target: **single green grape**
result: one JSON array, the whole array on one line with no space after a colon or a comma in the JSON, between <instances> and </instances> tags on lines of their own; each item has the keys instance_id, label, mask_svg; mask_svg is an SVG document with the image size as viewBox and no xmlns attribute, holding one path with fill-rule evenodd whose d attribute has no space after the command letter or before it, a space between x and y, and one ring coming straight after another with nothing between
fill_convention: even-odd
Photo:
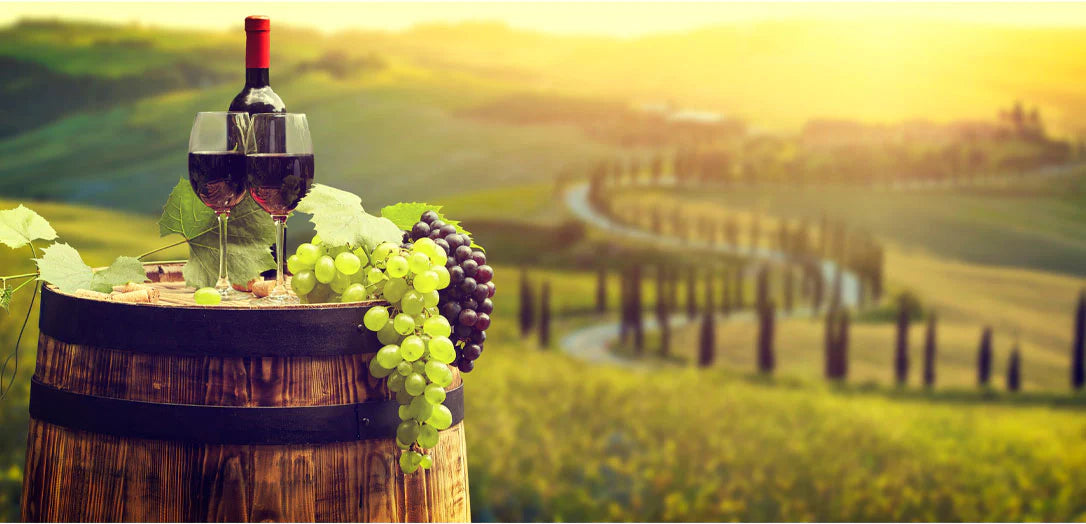
<instances>
[{"instance_id":1,"label":"single green grape","mask_svg":"<svg viewBox=\"0 0 1086 524\"><path fill-rule=\"evenodd\" d=\"M381 281L386 278L385 272L380 269L376 267L370 267L367 271L367 281L371 284L375 284Z\"/></svg>"},{"instance_id":2,"label":"single green grape","mask_svg":"<svg viewBox=\"0 0 1086 524\"><path fill-rule=\"evenodd\" d=\"M413 250L420 251L429 254L433 248L438 247L434 240L427 237L423 237L413 242Z\"/></svg>"},{"instance_id":3,"label":"single green grape","mask_svg":"<svg viewBox=\"0 0 1086 524\"><path fill-rule=\"evenodd\" d=\"M407 474L411 474L418 470L420 466L417 464L413 463L412 458L408 455L414 452L406 451L401 454L401 456L399 460L399 464L403 473Z\"/></svg>"},{"instance_id":4,"label":"single green grape","mask_svg":"<svg viewBox=\"0 0 1086 524\"><path fill-rule=\"evenodd\" d=\"M373 264L384 264L390 255L398 251L399 247L398 245L390 242L385 242L375 248L370 259Z\"/></svg>"},{"instance_id":5,"label":"single green grape","mask_svg":"<svg viewBox=\"0 0 1086 524\"><path fill-rule=\"evenodd\" d=\"M447 255L444 249L439 246L435 245L432 252L428 253L429 258L432 266L438 266L443 267L447 259Z\"/></svg>"},{"instance_id":6,"label":"single green grape","mask_svg":"<svg viewBox=\"0 0 1086 524\"><path fill-rule=\"evenodd\" d=\"M452 424L452 414L446 406L442 405L434 405L433 412L426 423L433 426L435 429L442 430L446 429Z\"/></svg>"},{"instance_id":7,"label":"single green grape","mask_svg":"<svg viewBox=\"0 0 1086 524\"><path fill-rule=\"evenodd\" d=\"M296 254L299 258L300 262L309 267L313 267L317 261L324 253L324 249L316 244L308 243L301 243L296 250Z\"/></svg>"},{"instance_id":8,"label":"single green grape","mask_svg":"<svg viewBox=\"0 0 1086 524\"><path fill-rule=\"evenodd\" d=\"M397 373L393 373L388 376L387 382L387 386L390 391L397 393L404 391L405 377Z\"/></svg>"},{"instance_id":9,"label":"single green grape","mask_svg":"<svg viewBox=\"0 0 1086 524\"><path fill-rule=\"evenodd\" d=\"M430 469L433 464L432 458L428 455L423 455L418 466L424 469ZM420 437L421 439L421 434Z\"/></svg>"},{"instance_id":10,"label":"single green grape","mask_svg":"<svg viewBox=\"0 0 1086 524\"><path fill-rule=\"evenodd\" d=\"M451 334L451 326L448 320L442 316L435 316L426 319L423 328L424 333L433 337L449 337ZM431 344L433 344L433 340L431 340Z\"/></svg>"},{"instance_id":11,"label":"single green grape","mask_svg":"<svg viewBox=\"0 0 1086 524\"><path fill-rule=\"evenodd\" d=\"M397 344L402 340L402 336L398 334L394 328L394 322L389 322L377 332L378 340L383 344Z\"/></svg>"},{"instance_id":12,"label":"single green grape","mask_svg":"<svg viewBox=\"0 0 1086 524\"><path fill-rule=\"evenodd\" d=\"M439 293L435 290L428 292L423 292L423 304L425 308L433 308L437 306L440 302L440 297Z\"/></svg>"},{"instance_id":13,"label":"single green grape","mask_svg":"<svg viewBox=\"0 0 1086 524\"><path fill-rule=\"evenodd\" d=\"M425 352L426 346L422 338L416 335L408 335L402 342L400 346L400 354L403 359L409 362L413 362L419 359L423 354Z\"/></svg>"},{"instance_id":14,"label":"single green grape","mask_svg":"<svg viewBox=\"0 0 1086 524\"><path fill-rule=\"evenodd\" d=\"M427 270L415 276L412 283L415 290L423 294L427 294L436 291L439 280L437 273L433 271Z\"/></svg>"},{"instance_id":15,"label":"single green grape","mask_svg":"<svg viewBox=\"0 0 1086 524\"><path fill-rule=\"evenodd\" d=\"M396 372L405 377L415 372L413 365L409 362L401 360L397 365Z\"/></svg>"},{"instance_id":16,"label":"single green grape","mask_svg":"<svg viewBox=\"0 0 1086 524\"><path fill-rule=\"evenodd\" d=\"M330 287L326 284L322 284L318 282L310 292L306 295L304 297L308 303L321 303L328 302L332 294Z\"/></svg>"},{"instance_id":17,"label":"single green grape","mask_svg":"<svg viewBox=\"0 0 1086 524\"><path fill-rule=\"evenodd\" d=\"M314 273L310 270L304 270L294 274L290 282L291 287L294 292L299 295L308 295L316 287L317 283Z\"/></svg>"},{"instance_id":18,"label":"single green grape","mask_svg":"<svg viewBox=\"0 0 1086 524\"><path fill-rule=\"evenodd\" d=\"M384 368L378 361L376 358L371 358L369 365L370 374L376 378L384 378L391 374L394 370Z\"/></svg>"},{"instance_id":19,"label":"single green grape","mask_svg":"<svg viewBox=\"0 0 1086 524\"><path fill-rule=\"evenodd\" d=\"M315 234L310 242L314 245L321 245L323 242L321 238L318 234Z\"/></svg>"},{"instance_id":20,"label":"single green grape","mask_svg":"<svg viewBox=\"0 0 1086 524\"><path fill-rule=\"evenodd\" d=\"M437 384L429 384L424 391L424 397L430 404L439 404L443 403L446 397L446 390Z\"/></svg>"},{"instance_id":21,"label":"single green grape","mask_svg":"<svg viewBox=\"0 0 1086 524\"><path fill-rule=\"evenodd\" d=\"M426 376L433 382L443 387L446 387L451 384L453 376L452 373L447 364L441 362L437 360L429 360L426 365Z\"/></svg>"},{"instance_id":22,"label":"single green grape","mask_svg":"<svg viewBox=\"0 0 1086 524\"><path fill-rule=\"evenodd\" d=\"M410 405L400 405L398 408L398 416L401 421L405 421L414 418L410 410Z\"/></svg>"},{"instance_id":23,"label":"single green grape","mask_svg":"<svg viewBox=\"0 0 1086 524\"><path fill-rule=\"evenodd\" d=\"M343 294L351 284L348 276L340 272L336 271L333 280L329 285L334 293L339 294Z\"/></svg>"},{"instance_id":24,"label":"single green grape","mask_svg":"<svg viewBox=\"0 0 1086 524\"><path fill-rule=\"evenodd\" d=\"M454 345L447 335L435 335L429 341L428 346L431 362L443 364L449 364L453 362L456 357ZM443 317L434 317L438 319Z\"/></svg>"},{"instance_id":25,"label":"single green grape","mask_svg":"<svg viewBox=\"0 0 1086 524\"><path fill-rule=\"evenodd\" d=\"M336 275L336 270L333 258L324 254L316 262L314 266L314 271L317 281L321 283L328 284L332 282Z\"/></svg>"},{"instance_id":26,"label":"single green grape","mask_svg":"<svg viewBox=\"0 0 1086 524\"><path fill-rule=\"evenodd\" d=\"M424 308L424 313L427 318L433 317L435 316L439 316L439 311L437 307L426 307L428 308Z\"/></svg>"},{"instance_id":27,"label":"single green grape","mask_svg":"<svg viewBox=\"0 0 1086 524\"><path fill-rule=\"evenodd\" d=\"M401 335L407 335L413 332L415 327L414 320L412 316L406 313L400 313L394 318L393 323L395 331Z\"/></svg>"},{"instance_id":28,"label":"single green grape","mask_svg":"<svg viewBox=\"0 0 1086 524\"><path fill-rule=\"evenodd\" d=\"M216 289L212 287L204 287L195 291L194 298L196 304L203 305L216 305L221 303L222 297Z\"/></svg>"},{"instance_id":29,"label":"single green grape","mask_svg":"<svg viewBox=\"0 0 1086 524\"><path fill-rule=\"evenodd\" d=\"M342 273L349 276L358 272L362 268L362 263L359 257L350 252L344 252L337 255L335 259L335 265L337 270Z\"/></svg>"},{"instance_id":30,"label":"single green grape","mask_svg":"<svg viewBox=\"0 0 1086 524\"><path fill-rule=\"evenodd\" d=\"M430 269L430 257L424 253L418 252L413 252L407 262L411 273L416 274L420 274Z\"/></svg>"},{"instance_id":31,"label":"single green grape","mask_svg":"<svg viewBox=\"0 0 1086 524\"><path fill-rule=\"evenodd\" d=\"M365 288L362 284L355 283L349 285L347 289L343 293L341 299L342 302L357 302L365 300L367 296Z\"/></svg>"},{"instance_id":32,"label":"single green grape","mask_svg":"<svg viewBox=\"0 0 1086 524\"><path fill-rule=\"evenodd\" d=\"M353 249L352 253L359 258L361 266L365 266L369 264L369 257L365 250L361 247Z\"/></svg>"},{"instance_id":33,"label":"single green grape","mask_svg":"<svg viewBox=\"0 0 1086 524\"><path fill-rule=\"evenodd\" d=\"M428 402L423 396L417 396L411 401L409 412L413 418L421 423L429 419L433 411L433 405Z\"/></svg>"},{"instance_id":34,"label":"single green grape","mask_svg":"<svg viewBox=\"0 0 1086 524\"><path fill-rule=\"evenodd\" d=\"M400 255L395 255L388 259L386 269L390 277L397 278L406 276L409 268L407 259Z\"/></svg>"},{"instance_id":35,"label":"single green grape","mask_svg":"<svg viewBox=\"0 0 1086 524\"><path fill-rule=\"evenodd\" d=\"M403 278L390 278L385 284L383 291L383 296L390 302L397 302L401 300L408 289L408 286L406 282Z\"/></svg>"},{"instance_id":36,"label":"single green grape","mask_svg":"<svg viewBox=\"0 0 1086 524\"><path fill-rule=\"evenodd\" d=\"M388 344L381 348L374 357L383 368L393 370L391 369L396 369L397 365L403 360L400 354L399 346L392 344Z\"/></svg>"},{"instance_id":37,"label":"single green grape","mask_svg":"<svg viewBox=\"0 0 1086 524\"><path fill-rule=\"evenodd\" d=\"M432 449L438 444L439 438L438 430L433 426L429 424L426 424L421 426L417 441L420 446L425 449ZM430 416L433 416L433 406L431 406Z\"/></svg>"},{"instance_id":38,"label":"single green grape","mask_svg":"<svg viewBox=\"0 0 1086 524\"><path fill-rule=\"evenodd\" d=\"M441 290L447 288L451 281L451 277L447 268L443 265L434 265L431 270L435 272L439 276L437 289Z\"/></svg>"},{"instance_id":39,"label":"single green grape","mask_svg":"<svg viewBox=\"0 0 1086 524\"><path fill-rule=\"evenodd\" d=\"M402 308L405 313L412 315L417 315L421 314L424 308L423 296L419 292L412 289L407 291L402 298Z\"/></svg>"},{"instance_id":40,"label":"single green grape","mask_svg":"<svg viewBox=\"0 0 1086 524\"><path fill-rule=\"evenodd\" d=\"M422 395L427 384L426 378L422 375L417 373L412 373L404 379L404 387L407 392L413 396Z\"/></svg>"},{"instance_id":41,"label":"single green grape","mask_svg":"<svg viewBox=\"0 0 1086 524\"><path fill-rule=\"evenodd\" d=\"M312 269L312 265L304 264L299 256L295 254L288 257L287 261L287 265L288 271L292 274L296 274L300 272L305 270Z\"/></svg>"},{"instance_id":42,"label":"single green grape","mask_svg":"<svg viewBox=\"0 0 1086 524\"><path fill-rule=\"evenodd\" d=\"M385 327L389 320L389 313L387 308L382 306L374 306L369 309L364 316L364 326L371 331L376 332Z\"/></svg>"},{"instance_id":43,"label":"single green grape","mask_svg":"<svg viewBox=\"0 0 1086 524\"><path fill-rule=\"evenodd\" d=\"M420 430L420 426L418 422L414 420L406 420L399 424L396 430L396 438L403 442L414 442L418 437Z\"/></svg>"}]
</instances>

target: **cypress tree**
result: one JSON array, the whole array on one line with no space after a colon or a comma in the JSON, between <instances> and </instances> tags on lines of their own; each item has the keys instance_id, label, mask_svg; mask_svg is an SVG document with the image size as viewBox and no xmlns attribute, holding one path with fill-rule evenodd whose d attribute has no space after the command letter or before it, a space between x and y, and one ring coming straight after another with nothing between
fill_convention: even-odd
<instances>
[{"instance_id":1,"label":"cypress tree","mask_svg":"<svg viewBox=\"0 0 1086 524\"><path fill-rule=\"evenodd\" d=\"M656 316L661 338L660 355L665 358L669 356L670 352L670 340L669 305L666 296L667 273L663 265L657 266L656 309Z\"/></svg>"},{"instance_id":2,"label":"cypress tree","mask_svg":"<svg viewBox=\"0 0 1086 524\"><path fill-rule=\"evenodd\" d=\"M596 298L596 310L599 314L605 312L607 307L607 268L601 264L598 268L597 275Z\"/></svg>"},{"instance_id":3,"label":"cypress tree","mask_svg":"<svg viewBox=\"0 0 1086 524\"><path fill-rule=\"evenodd\" d=\"M714 280L712 277L712 272L710 271L704 275L704 301L703 310L706 312L712 313L715 308L714 291Z\"/></svg>"},{"instance_id":4,"label":"cypress tree","mask_svg":"<svg viewBox=\"0 0 1086 524\"><path fill-rule=\"evenodd\" d=\"M982 333L981 339L978 351L978 385L985 387L989 386L991 372L992 352L991 343L992 345L992 331L990 327L985 327Z\"/></svg>"},{"instance_id":5,"label":"cypress tree","mask_svg":"<svg viewBox=\"0 0 1086 524\"><path fill-rule=\"evenodd\" d=\"M768 268L766 265L762 265L759 269L757 276L756 299L755 308L758 310L762 309L768 302L769 286L769 276Z\"/></svg>"},{"instance_id":6,"label":"cypress tree","mask_svg":"<svg viewBox=\"0 0 1086 524\"><path fill-rule=\"evenodd\" d=\"M837 363L837 340L838 334L836 322L836 312L831 310L826 314L824 330L824 374L827 379L833 380L838 379L836 361Z\"/></svg>"},{"instance_id":7,"label":"cypress tree","mask_svg":"<svg viewBox=\"0 0 1086 524\"><path fill-rule=\"evenodd\" d=\"M691 266L688 270L687 279L687 285L686 302L687 314L690 319L695 319L697 311L696 286L697 272L695 268Z\"/></svg>"},{"instance_id":8,"label":"cypress tree","mask_svg":"<svg viewBox=\"0 0 1086 524\"><path fill-rule=\"evenodd\" d=\"M630 295L631 289L629 283L629 268L623 266L619 274L620 280L620 343L625 344L628 340L632 328L631 321L631 299Z\"/></svg>"},{"instance_id":9,"label":"cypress tree","mask_svg":"<svg viewBox=\"0 0 1086 524\"><path fill-rule=\"evenodd\" d=\"M534 299L530 283L528 277L527 270L521 270L519 291L520 321L520 327L522 336L527 336L533 327L535 317L534 304Z\"/></svg>"},{"instance_id":10,"label":"cypress tree","mask_svg":"<svg viewBox=\"0 0 1086 524\"><path fill-rule=\"evenodd\" d=\"M743 271L743 266L738 266L734 272L734 283L733 288L734 298L732 302L732 307L736 310L741 310L744 306Z\"/></svg>"},{"instance_id":11,"label":"cypress tree","mask_svg":"<svg viewBox=\"0 0 1086 524\"><path fill-rule=\"evenodd\" d=\"M849 338L850 316L849 311L846 309L840 312L840 317L838 323L838 330L836 340L837 345L835 353L836 357L836 368L839 379L843 380L847 378L848 372L848 354Z\"/></svg>"},{"instance_id":12,"label":"cypress tree","mask_svg":"<svg viewBox=\"0 0 1086 524\"><path fill-rule=\"evenodd\" d=\"M758 310L759 323L759 327L757 343L758 359L758 366L759 372L766 374L771 374L775 368L774 341L774 331L775 307L773 302L769 301L762 307Z\"/></svg>"},{"instance_id":13,"label":"cypress tree","mask_svg":"<svg viewBox=\"0 0 1086 524\"><path fill-rule=\"evenodd\" d=\"M699 338L698 365L703 368L711 366L715 357L715 333L714 318L711 312L706 312L703 315Z\"/></svg>"},{"instance_id":14,"label":"cypress tree","mask_svg":"<svg viewBox=\"0 0 1086 524\"><path fill-rule=\"evenodd\" d=\"M937 321L934 311L928 319L925 337L924 354L923 380L926 387L930 388L934 387L936 379L936 370L935 365L937 353L936 327Z\"/></svg>"},{"instance_id":15,"label":"cypress tree","mask_svg":"<svg viewBox=\"0 0 1086 524\"><path fill-rule=\"evenodd\" d=\"M730 286L731 280L730 269L725 268L722 274L722 291L721 295L722 309L722 313L726 315L730 314L731 306L731 293Z\"/></svg>"},{"instance_id":16,"label":"cypress tree","mask_svg":"<svg viewBox=\"0 0 1086 524\"><path fill-rule=\"evenodd\" d=\"M906 297L902 295L899 300L896 335L896 347L894 364L895 374L895 378L898 385L906 385L909 365L908 346L908 334L910 317L906 301Z\"/></svg>"},{"instance_id":17,"label":"cypress tree","mask_svg":"<svg viewBox=\"0 0 1086 524\"><path fill-rule=\"evenodd\" d=\"M1086 383L1086 290L1083 290L1080 294L1075 315L1073 339L1072 352L1072 360L1071 383L1074 390L1081 390Z\"/></svg>"},{"instance_id":18,"label":"cypress tree","mask_svg":"<svg viewBox=\"0 0 1086 524\"><path fill-rule=\"evenodd\" d=\"M793 308L794 298L794 272L791 264L786 264L784 270L784 311L787 313L791 313Z\"/></svg>"},{"instance_id":19,"label":"cypress tree","mask_svg":"<svg viewBox=\"0 0 1086 524\"><path fill-rule=\"evenodd\" d=\"M542 285L541 298L541 303L540 307L541 311L539 326L539 342L540 348L545 349L550 346L551 336L551 317L550 288L549 281L544 281Z\"/></svg>"},{"instance_id":20,"label":"cypress tree","mask_svg":"<svg viewBox=\"0 0 1086 524\"><path fill-rule=\"evenodd\" d=\"M1008 391L1015 392L1019 391L1021 386L1020 353L1017 341L1009 358L1006 380L1006 386Z\"/></svg>"},{"instance_id":21,"label":"cypress tree","mask_svg":"<svg viewBox=\"0 0 1086 524\"><path fill-rule=\"evenodd\" d=\"M633 328L634 344L635 351L639 356L643 354L644 345L643 314L641 284L640 265L636 264L631 267L631 298L632 302L631 309L631 319Z\"/></svg>"}]
</instances>

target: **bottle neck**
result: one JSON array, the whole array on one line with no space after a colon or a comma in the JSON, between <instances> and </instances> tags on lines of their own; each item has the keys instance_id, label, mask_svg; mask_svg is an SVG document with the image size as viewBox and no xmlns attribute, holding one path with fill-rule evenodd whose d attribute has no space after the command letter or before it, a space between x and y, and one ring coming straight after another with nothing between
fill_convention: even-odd
<instances>
[{"instance_id":1,"label":"bottle neck","mask_svg":"<svg viewBox=\"0 0 1086 524\"><path fill-rule=\"evenodd\" d=\"M269 73L269 68L253 68L251 67L246 69L246 87L253 88L260 88L269 86L270 82Z\"/></svg>"}]
</instances>

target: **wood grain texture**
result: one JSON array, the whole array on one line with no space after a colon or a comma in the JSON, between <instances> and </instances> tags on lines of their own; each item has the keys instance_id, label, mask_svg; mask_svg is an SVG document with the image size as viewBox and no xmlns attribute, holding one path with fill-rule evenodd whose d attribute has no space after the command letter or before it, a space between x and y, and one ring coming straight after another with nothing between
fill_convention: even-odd
<instances>
[{"instance_id":1,"label":"wood grain texture","mask_svg":"<svg viewBox=\"0 0 1086 524\"><path fill-rule=\"evenodd\" d=\"M361 521L466 521L470 519L467 470L463 422L442 432L431 469L404 476L397 463L399 452L391 438L317 445L211 445L116 437L65 428L36 420L30 422L22 502L23 521L152 522ZM46 384L76 393L153 402L232 406L311 406L349 403L391 398L381 381L369 376L368 363L373 353L310 358L305 356L245 357L154 355L69 344L40 334L36 378ZM178 295L177 271L153 269L148 274L163 290L163 297ZM449 390L461 384L458 372Z\"/></svg>"}]
</instances>

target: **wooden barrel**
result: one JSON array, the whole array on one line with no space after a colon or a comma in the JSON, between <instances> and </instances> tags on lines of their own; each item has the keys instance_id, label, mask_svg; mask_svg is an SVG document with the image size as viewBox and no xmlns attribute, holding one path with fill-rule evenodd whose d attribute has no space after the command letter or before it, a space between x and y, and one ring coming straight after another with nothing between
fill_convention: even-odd
<instances>
[{"instance_id":1,"label":"wooden barrel","mask_svg":"<svg viewBox=\"0 0 1086 524\"><path fill-rule=\"evenodd\" d=\"M380 380L371 377L367 366L380 344L361 324L368 304L335 304L254 308L248 305L196 307L176 265L148 266L148 276L162 292L158 304L129 304L75 297L47 287L43 290L37 362L30 402L31 415L22 499L23 521L468 521L470 517L463 419L462 383L457 373L445 401L454 415L454 424L442 433L433 454L433 468L404 476L398 465L399 452L393 438L398 406Z\"/></svg>"}]
</instances>

